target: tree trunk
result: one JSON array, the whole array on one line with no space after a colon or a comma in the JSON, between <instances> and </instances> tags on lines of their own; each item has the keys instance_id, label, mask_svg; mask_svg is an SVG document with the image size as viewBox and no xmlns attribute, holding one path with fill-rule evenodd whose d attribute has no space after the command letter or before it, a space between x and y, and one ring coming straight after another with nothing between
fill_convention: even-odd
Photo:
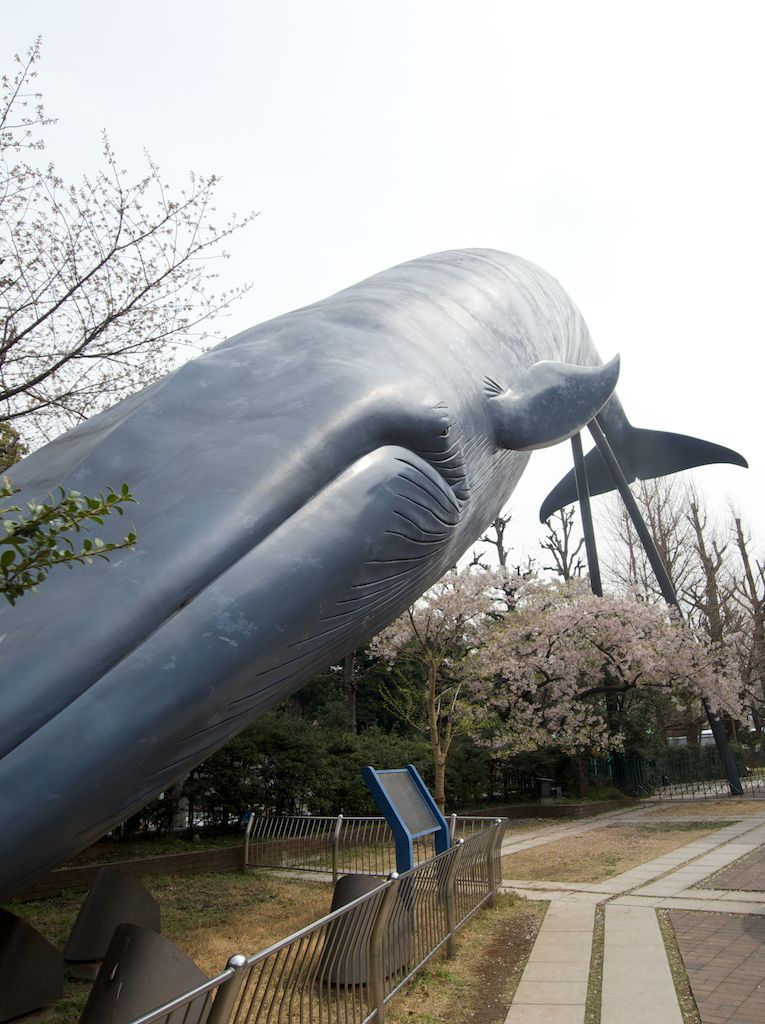
<instances>
[{"instance_id":1,"label":"tree trunk","mask_svg":"<svg viewBox=\"0 0 765 1024\"><path fill-rule=\"evenodd\" d=\"M442 724L437 693L437 682L438 674L437 667L432 659L427 663L428 681L428 725L434 762L434 798L440 810L444 814L445 806L445 767L450 739L448 735L442 745L441 726Z\"/></svg>"},{"instance_id":2,"label":"tree trunk","mask_svg":"<svg viewBox=\"0 0 765 1024\"><path fill-rule=\"evenodd\" d=\"M346 654L343 663L343 682L345 713L345 727L347 732L353 735L357 734L356 702L358 686L354 671L355 665L355 651Z\"/></svg>"},{"instance_id":3,"label":"tree trunk","mask_svg":"<svg viewBox=\"0 0 765 1024\"><path fill-rule=\"evenodd\" d=\"M434 756L435 770L434 799L441 813L445 815L445 770L446 758L444 755Z\"/></svg>"},{"instance_id":4,"label":"tree trunk","mask_svg":"<svg viewBox=\"0 0 765 1024\"><path fill-rule=\"evenodd\" d=\"M765 701L765 589L760 586L765 580L762 566L756 564L759 577L759 582L752 566L747 546L747 542L740 518L735 518L736 542L741 557L744 574L744 581L741 588L747 599L752 623L752 651L751 655L752 675L751 681L754 688L758 681Z\"/></svg>"}]
</instances>

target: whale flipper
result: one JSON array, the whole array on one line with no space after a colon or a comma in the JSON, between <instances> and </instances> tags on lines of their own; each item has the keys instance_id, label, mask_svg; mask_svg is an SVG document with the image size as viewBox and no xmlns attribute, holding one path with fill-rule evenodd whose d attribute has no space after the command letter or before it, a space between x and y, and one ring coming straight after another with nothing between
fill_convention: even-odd
<instances>
[{"instance_id":1,"label":"whale flipper","mask_svg":"<svg viewBox=\"0 0 765 1024\"><path fill-rule=\"evenodd\" d=\"M529 451L557 444L575 434L590 422L611 397L618 380L620 363L618 354L607 364L582 366L553 361L540 361L525 371L510 389L501 392L495 381L486 378L485 384L490 397L489 403L498 446L515 451Z\"/></svg>"},{"instance_id":2,"label":"whale flipper","mask_svg":"<svg viewBox=\"0 0 765 1024\"><path fill-rule=\"evenodd\" d=\"M628 483L659 477L709 464L731 464L749 468L746 459L734 450L687 435L632 427L619 407L604 410L601 425L619 461ZM540 508L540 521L544 522L558 510L578 499L574 470L570 470L550 492ZM593 448L585 457L589 493L594 496L608 492L616 487L598 448Z\"/></svg>"}]
</instances>

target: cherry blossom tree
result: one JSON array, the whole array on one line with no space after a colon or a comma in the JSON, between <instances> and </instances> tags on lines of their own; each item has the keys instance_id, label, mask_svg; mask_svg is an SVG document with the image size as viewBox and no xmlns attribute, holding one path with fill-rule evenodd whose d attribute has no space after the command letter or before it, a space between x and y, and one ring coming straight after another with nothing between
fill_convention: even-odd
<instances>
[{"instance_id":1,"label":"cherry blossom tree","mask_svg":"<svg viewBox=\"0 0 765 1024\"><path fill-rule=\"evenodd\" d=\"M742 661L742 671L746 680L747 704L752 714L758 733L762 736L765 717L765 559L760 560L750 553L751 539L740 517L733 514L735 542L741 565L734 587L733 600L742 613L745 642L741 645Z\"/></svg>"},{"instance_id":2,"label":"cherry blossom tree","mask_svg":"<svg viewBox=\"0 0 765 1024\"><path fill-rule=\"evenodd\" d=\"M765 594L761 561L751 549L751 536L734 510L724 518L711 514L697 486L686 478L663 478L642 483L635 488L635 497L653 533L676 590L683 612L697 631L713 643L730 643L735 639L739 651L745 713L741 722L726 715L725 727L733 740L747 739L749 716L761 738L765 713L765 629L763 625L763 601ZM611 548L609 569L612 582L636 588L650 601L658 598L654 577L628 518L614 507L610 517ZM676 718L672 726L690 736L699 733L707 718L697 701Z\"/></svg>"},{"instance_id":3,"label":"cherry blossom tree","mask_svg":"<svg viewBox=\"0 0 765 1024\"><path fill-rule=\"evenodd\" d=\"M514 753L551 745L568 752L620 749L624 740L609 707L623 712L626 702L643 692L665 694L680 708L704 695L712 707L732 715L740 714L740 682L735 637L712 642L673 618L671 611L631 595L595 597L582 581L534 581L526 582L516 596L514 613L505 616L500 626L488 632L470 662L476 708L495 747Z\"/></svg>"},{"instance_id":4,"label":"cherry blossom tree","mask_svg":"<svg viewBox=\"0 0 765 1024\"><path fill-rule=\"evenodd\" d=\"M472 714L470 706L476 688L469 662L507 610L519 581L502 570L486 571L472 567L461 572L451 571L418 601L374 639L371 649L396 667L391 689L385 695L393 710L412 727L428 735L433 755L435 780L434 797L441 810L445 807L445 770L454 735L470 722Z\"/></svg>"}]
</instances>

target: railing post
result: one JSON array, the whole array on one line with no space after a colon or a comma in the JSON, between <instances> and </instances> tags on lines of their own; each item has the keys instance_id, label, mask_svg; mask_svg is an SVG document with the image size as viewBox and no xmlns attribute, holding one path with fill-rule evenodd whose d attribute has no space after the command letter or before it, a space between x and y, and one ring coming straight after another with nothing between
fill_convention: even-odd
<instances>
[{"instance_id":1,"label":"railing post","mask_svg":"<svg viewBox=\"0 0 765 1024\"><path fill-rule=\"evenodd\" d=\"M457 821L457 814L453 812L450 816L449 827L450 838L453 844L455 838Z\"/></svg>"},{"instance_id":2,"label":"railing post","mask_svg":"<svg viewBox=\"0 0 765 1024\"><path fill-rule=\"evenodd\" d=\"M343 814L338 814L332 840L332 872L333 884L336 884L338 879L338 852L340 835L342 830L343 818Z\"/></svg>"},{"instance_id":3,"label":"railing post","mask_svg":"<svg viewBox=\"0 0 765 1024\"><path fill-rule=\"evenodd\" d=\"M397 872L392 872L388 877L390 884L383 895L371 932L368 947L367 973L369 990L369 1007L377 1009L376 1024L384 1024L385 982L385 968L383 952L383 942L388 921L398 892L399 876Z\"/></svg>"},{"instance_id":4,"label":"railing post","mask_svg":"<svg viewBox=\"0 0 765 1024\"><path fill-rule=\"evenodd\" d=\"M230 1017L246 976L244 970L248 959L243 954L235 954L229 958L226 966L234 971L233 975L225 982L219 986L209 1014L207 1020L207 1024L228 1024Z\"/></svg>"},{"instance_id":5,"label":"railing post","mask_svg":"<svg viewBox=\"0 0 765 1024\"><path fill-rule=\"evenodd\" d=\"M501 845L504 834L503 819L497 818L494 825L495 833L489 845L487 853L487 875L490 893L488 901L488 906L493 907L496 903L496 894L501 877L498 881L496 874L496 868L497 852Z\"/></svg>"},{"instance_id":6,"label":"railing post","mask_svg":"<svg viewBox=\"0 0 765 1024\"><path fill-rule=\"evenodd\" d=\"M447 868L444 893L447 929L447 955L450 959L454 959L456 955L456 941L455 937L456 925L456 881L457 871L464 847L464 839L459 839L453 848L454 854Z\"/></svg>"},{"instance_id":7,"label":"railing post","mask_svg":"<svg viewBox=\"0 0 765 1024\"><path fill-rule=\"evenodd\" d=\"M251 811L248 818L244 839L243 862L243 869L246 869L249 865L249 845L255 818L254 812Z\"/></svg>"}]
</instances>

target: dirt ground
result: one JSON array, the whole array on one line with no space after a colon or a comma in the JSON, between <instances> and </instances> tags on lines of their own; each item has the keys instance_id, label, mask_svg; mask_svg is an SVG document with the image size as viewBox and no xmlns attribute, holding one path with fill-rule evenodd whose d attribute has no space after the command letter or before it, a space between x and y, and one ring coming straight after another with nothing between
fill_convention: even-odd
<instances>
[{"instance_id":1,"label":"dirt ground","mask_svg":"<svg viewBox=\"0 0 765 1024\"><path fill-rule=\"evenodd\" d=\"M690 823L612 826L506 855L502 859L503 878L509 879L543 881L595 882L604 880L711 833L729 822L709 823L701 821Z\"/></svg>"},{"instance_id":2,"label":"dirt ground","mask_svg":"<svg viewBox=\"0 0 765 1024\"><path fill-rule=\"evenodd\" d=\"M512 894L498 897L496 908L483 910L457 934L458 957L454 960L440 959L414 979L405 991L392 1000L386 1012L387 1024L503 1024L515 990L542 923L547 903L526 901Z\"/></svg>"}]
</instances>

